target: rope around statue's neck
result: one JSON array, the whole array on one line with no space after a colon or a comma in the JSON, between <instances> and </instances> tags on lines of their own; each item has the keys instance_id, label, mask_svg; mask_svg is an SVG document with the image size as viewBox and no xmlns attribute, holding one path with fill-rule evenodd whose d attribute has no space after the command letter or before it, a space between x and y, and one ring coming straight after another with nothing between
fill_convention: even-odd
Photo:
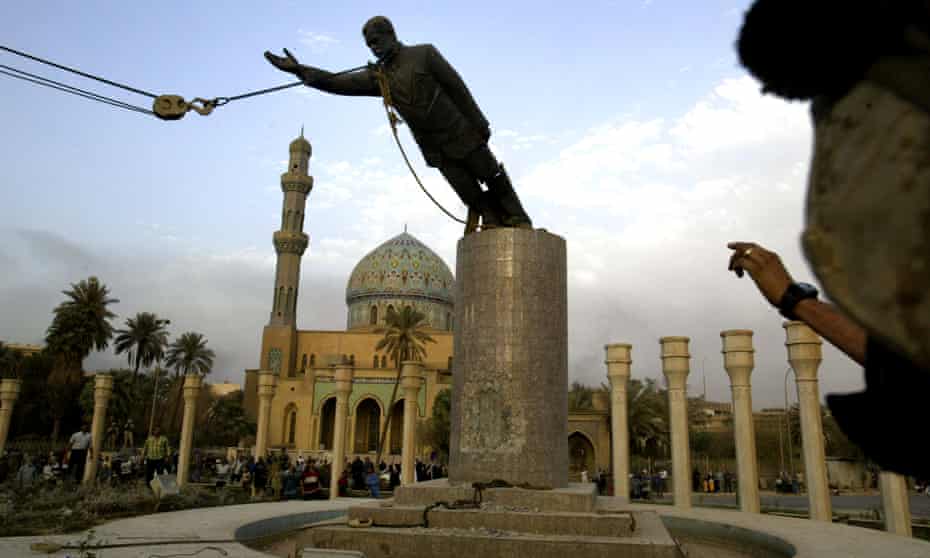
<instances>
[{"instance_id":1,"label":"rope around statue's neck","mask_svg":"<svg viewBox=\"0 0 930 558\"><path fill-rule=\"evenodd\" d=\"M402 122L394 111L387 76L379 66L373 66L373 72L377 80L379 88L381 92L383 103L389 122L393 137L407 166L420 188L433 203L444 213L453 220L464 225L467 225L466 221L457 217L450 212L433 197L423 184L412 166L406 153L399 139L397 129L397 124Z\"/></svg>"}]
</instances>

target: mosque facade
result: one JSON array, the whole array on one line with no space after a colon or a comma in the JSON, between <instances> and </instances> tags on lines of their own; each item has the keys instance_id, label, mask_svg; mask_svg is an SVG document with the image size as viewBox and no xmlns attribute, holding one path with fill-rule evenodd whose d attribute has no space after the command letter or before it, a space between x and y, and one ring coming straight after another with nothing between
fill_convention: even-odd
<instances>
[{"instance_id":1,"label":"mosque facade","mask_svg":"<svg viewBox=\"0 0 930 558\"><path fill-rule=\"evenodd\" d=\"M362 258L349 275L346 287L346 330L298 330L296 311L300 282L300 260L310 240L303 228L306 201L314 182L308 171L311 146L302 136L290 144L289 170L280 177L284 196L280 229L273 234L277 264L268 325L263 329L259 369L245 370L244 403L249 416L255 421L259 413L259 371L272 371L277 378L270 404L266 445L271 450L320 456L333 450L336 397L335 365L349 365L353 373L344 428L347 458L373 456L389 413L393 415L384 448L389 461L401 455L404 405L416 405L419 422L431 416L436 396L452 386L455 279L448 265L431 249L406 231L382 243ZM403 390L398 389L394 406L388 410L397 377L396 364L376 347L383 336L375 331L385 325L385 317L391 308L398 310L408 306L422 312L426 319L426 331L436 342L426 345L423 380L415 401L405 401ZM599 408L569 415L570 460L574 469L608 468L610 460L607 401ZM416 455L427 456L431 449L418 440Z\"/></svg>"}]
</instances>

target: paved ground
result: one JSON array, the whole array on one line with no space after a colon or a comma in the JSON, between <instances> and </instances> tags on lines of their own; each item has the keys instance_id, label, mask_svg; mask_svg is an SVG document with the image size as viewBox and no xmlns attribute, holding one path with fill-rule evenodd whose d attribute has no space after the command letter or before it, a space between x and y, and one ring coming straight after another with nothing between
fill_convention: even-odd
<instances>
[{"instance_id":1,"label":"paved ground","mask_svg":"<svg viewBox=\"0 0 930 558\"><path fill-rule=\"evenodd\" d=\"M267 558L267 554L254 551L236 542L236 531L243 525L252 524L255 532L281 530L283 521L287 528L297 528L306 522L307 514L332 510L344 510L353 505L372 500L340 498L335 501L296 501L252 504L169 512L118 520L94 528L95 541L115 547L95 551L98 558L141 558L190 556L199 551L196 558L216 558L222 556L240 558ZM34 543L54 543L75 546L86 536L83 532L78 534L37 537L16 537L0 538L0 554L3 558L38 557L43 556L29 548ZM72 548L50 553L54 557L79 556L78 552ZM268 521L267 528L258 522ZM254 533L245 533L244 537L252 537Z\"/></svg>"},{"instance_id":2,"label":"paved ground","mask_svg":"<svg viewBox=\"0 0 930 558\"><path fill-rule=\"evenodd\" d=\"M860 493L856 494L842 494L831 498L834 512L866 512L876 509L880 510L882 506L881 495L876 493ZM808 507L808 498L807 494L796 495L792 494L776 494L771 492L761 494L761 501L763 508L777 508L787 510L806 511ZM692 501L694 506L727 507L737 507L735 494L709 494L697 493L692 496ZM910 500L912 517L930 519L930 496L911 493ZM663 503L672 503L671 497L667 496L657 502Z\"/></svg>"},{"instance_id":3,"label":"paved ground","mask_svg":"<svg viewBox=\"0 0 930 558\"><path fill-rule=\"evenodd\" d=\"M195 555L199 558L228 557L258 558L269 556L236 543L236 536L248 538L298 528L322 512L331 511L338 514L348 506L371 501L364 499L339 499L335 501L266 503L170 512L119 520L94 528L95 537L112 548L95 549L97 558L163 558ZM882 556L925 558L930 555L930 543L857 527L772 516L761 516L722 509L698 508L684 511L671 506L627 504L611 498L599 498L599 506L606 509L651 511L699 526L721 526L726 532L726 538L743 533L774 537L790 542L797 551L796 558L840 558ZM34 543L76 544L87 535L80 533L45 537L22 537L0 538L0 555L4 558L39 557L30 547ZM74 549L62 549L49 554L58 557L79 555ZM733 498L728 496L705 496L709 498Z\"/></svg>"}]
</instances>

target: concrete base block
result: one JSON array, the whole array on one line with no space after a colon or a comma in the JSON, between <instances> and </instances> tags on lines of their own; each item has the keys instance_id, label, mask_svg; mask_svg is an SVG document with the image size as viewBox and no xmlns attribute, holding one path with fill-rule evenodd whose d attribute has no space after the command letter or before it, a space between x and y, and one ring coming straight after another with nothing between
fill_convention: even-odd
<instances>
[{"instance_id":1,"label":"concrete base block","mask_svg":"<svg viewBox=\"0 0 930 558\"><path fill-rule=\"evenodd\" d=\"M632 513L605 514L540 512L530 511L507 511L490 504L486 509L471 509L453 510L434 508L427 513L428 526L432 529L485 529L533 534L596 537L629 537L633 535L634 523ZM406 527L423 524L426 506L396 507L388 508L376 505L350 507L349 518L364 521L371 520L376 527Z\"/></svg>"},{"instance_id":2,"label":"concrete base block","mask_svg":"<svg viewBox=\"0 0 930 558\"><path fill-rule=\"evenodd\" d=\"M426 529L420 528L396 529L375 527L364 529L345 527L327 527L315 529L310 533L314 547L359 550L368 558L395 558L399 556L425 558L473 558L478 555L484 558L522 558L528 556L535 558L563 558L567 556L581 556L595 558L682 558L678 548L670 538L667 543L635 537L623 538L536 535L486 529Z\"/></svg>"},{"instance_id":3,"label":"concrete base block","mask_svg":"<svg viewBox=\"0 0 930 558\"><path fill-rule=\"evenodd\" d=\"M597 498L597 488L593 483L569 483L567 487L550 490L536 490L516 488L495 488L487 489L482 492L482 501L507 507L531 509L536 511L581 513L594 511ZM470 484L451 484L447 478L437 480L398 487L395 491L395 504L401 506L425 506L441 501L472 500L476 494Z\"/></svg>"}]
</instances>

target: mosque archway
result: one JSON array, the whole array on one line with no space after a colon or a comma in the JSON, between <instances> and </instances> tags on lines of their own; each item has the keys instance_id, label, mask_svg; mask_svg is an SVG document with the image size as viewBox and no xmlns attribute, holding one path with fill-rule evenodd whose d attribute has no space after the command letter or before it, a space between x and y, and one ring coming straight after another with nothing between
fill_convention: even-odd
<instances>
[{"instance_id":1,"label":"mosque archway","mask_svg":"<svg viewBox=\"0 0 930 558\"><path fill-rule=\"evenodd\" d=\"M331 397L324 402L320 415L320 434L319 441L321 450L332 450L333 446L336 400L336 397Z\"/></svg>"},{"instance_id":2,"label":"mosque archway","mask_svg":"<svg viewBox=\"0 0 930 558\"><path fill-rule=\"evenodd\" d=\"M596 469L595 452L594 447L588 437L577 431L568 436L569 463L569 470L570 474L578 474L586 470L590 473Z\"/></svg>"},{"instance_id":3,"label":"mosque archway","mask_svg":"<svg viewBox=\"0 0 930 558\"><path fill-rule=\"evenodd\" d=\"M401 455L403 442L403 426L404 404L404 400L402 399L395 403L392 412L390 430L390 453L393 455Z\"/></svg>"},{"instance_id":4,"label":"mosque archway","mask_svg":"<svg viewBox=\"0 0 930 558\"><path fill-rule=\"evenodd\" d=\"M355 415L355 444L354 453L376 452L380 430L381 409L379 403L372 398L369 397L362 400L356 408Z\"/></svg>"}]
</instances>

